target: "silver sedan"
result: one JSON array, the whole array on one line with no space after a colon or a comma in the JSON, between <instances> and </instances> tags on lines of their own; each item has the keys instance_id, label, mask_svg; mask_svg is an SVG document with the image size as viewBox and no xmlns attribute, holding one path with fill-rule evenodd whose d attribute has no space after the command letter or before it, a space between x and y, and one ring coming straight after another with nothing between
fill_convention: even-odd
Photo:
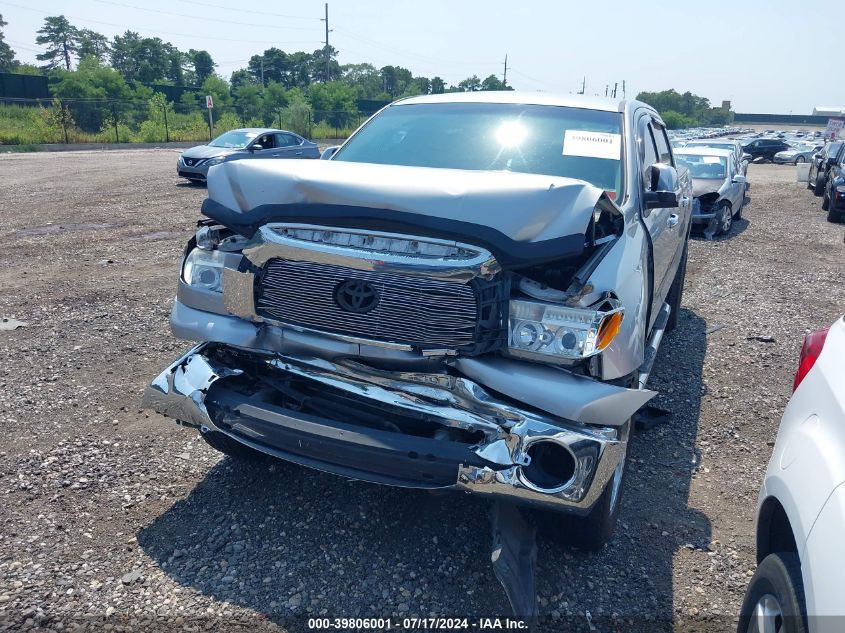
<instances>
[{"instance_id":1,"label":"silver sedan","mask_svg":"<svg viewBox=\"0 0 845 633\"><path fill-rule=\"evenodd\" d=\"M792 149L779 152L774 155L773 160L774 163L789 164L798 164L808 162L812 160L813 155L821 150L824 145L802 145L795 145Z\"/></svg>"},{"instance_id":2,"label":"silver sedan","mask_svg":"<svg viewBox=\"0 0 845 633\"><path fill-rule=\"evenodd\" d=\"M685 147L674 152L679 169L684 168L688 169L692 178L695 202L692 219L693 226L698 225L708 236L726 234L730 232L734 220L740 218L745 201L748 187L746 178L736 160L733 150L718 149L706 147Z\"/></svg>"},{"instance_id":3,"label":"silver sedan","mask_svg":"<svg viewBox=\"0 0 845 633\"><path fill-rule=\"evenodd\" d=\"M283 130L266 128L243 128L225 132L206 145L201 145L185 150L180 156L177 162L177 174L192 181L204 182L210 167L228 160L268 158L277 159L317 159L320 155L317 144L307 140L292 132Z\"/></svg>"}]
</instances>

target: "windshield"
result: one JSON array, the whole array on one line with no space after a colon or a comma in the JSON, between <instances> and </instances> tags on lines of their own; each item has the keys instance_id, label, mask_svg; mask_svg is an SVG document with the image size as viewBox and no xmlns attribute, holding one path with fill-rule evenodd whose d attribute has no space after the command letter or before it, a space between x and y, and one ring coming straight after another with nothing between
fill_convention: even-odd
<instances>
[{"instance_id":1,"label":"windshield","mask_svg":"<svg viewBox=\"0 0 845 633\"><path fill-rule=\"evenodd\" d=\"M213 140L207 145L214 147L240 149L244 148L257 136L256 132L235 130L224 133Z\"/></svg>"},{"instance_id":2,"label":"windshield","mask_svg":"<svg viewBox=\"0 0 845 633\"><path fill-rule=\"evenodd\" d=\"M727 160L725 157L713 156L691 155L676 155L676 159L689 169L691 177L695 179L718 179L722 180L726 178Z\"/></svg>"},{"instance_id":3,"label":"windshield","mask_svg":"<svg viewBox=\"0 0 845 633\"><path fill-rule=\"evenodd\" d=\"M332 160L383 164L473 170L507 171L569 177L586 181L608 192L611 197L621 197L622 177L621 113L567 107L514 104L472 103L393 105L374 118L340 149Z\"/></svg>"}]
</instances>

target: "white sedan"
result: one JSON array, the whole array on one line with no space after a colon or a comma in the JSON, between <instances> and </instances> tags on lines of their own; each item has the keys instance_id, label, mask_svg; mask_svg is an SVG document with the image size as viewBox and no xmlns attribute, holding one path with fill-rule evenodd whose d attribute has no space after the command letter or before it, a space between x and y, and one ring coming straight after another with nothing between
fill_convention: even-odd
<instances>
[{"instance_id":1,"label":"white sedan","mask_svg":"<svg viewBox=\"0 0 845 633\"><path fill-rule=\"evenodd\" d=\"M742 608L738 632L743 633L838 633L845 630L845 359L845 320L840 318L830 328L811 333L805 339L793 387L794 393L784 413L776 442L759 497L757 528L757 569L748 588Z\"/></svg>"}]
</instances>

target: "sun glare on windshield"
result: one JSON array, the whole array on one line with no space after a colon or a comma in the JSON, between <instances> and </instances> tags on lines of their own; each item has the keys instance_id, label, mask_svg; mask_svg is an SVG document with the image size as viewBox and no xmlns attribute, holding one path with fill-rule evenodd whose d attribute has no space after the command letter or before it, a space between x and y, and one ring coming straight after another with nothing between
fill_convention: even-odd
<instances>
[{"instance_id":1,"label":"sun glare on windshield","mask_svg":"<svg viewBox=\"0 0 845 633\"><path fill-rule=\"evenodd\" d=\"M523 142L527 135L527 129L518 121L504 121L499 127L496 132L496 138L500 145L504 147L513 147L518 146Z\"/></svg>"}]
</instances>

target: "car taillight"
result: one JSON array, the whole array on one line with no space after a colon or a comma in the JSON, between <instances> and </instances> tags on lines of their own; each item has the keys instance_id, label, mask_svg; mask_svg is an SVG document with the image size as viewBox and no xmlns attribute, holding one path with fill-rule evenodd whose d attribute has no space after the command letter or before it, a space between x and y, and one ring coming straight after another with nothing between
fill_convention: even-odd
<instances>
[{"instance_id":1,"label":"car taillight","mask_svg":"<svg viewBox=\"0 0 845 633\"><path fill-rule=\"evenodd\" d=\"M800 355L798 368L796 372L793 384L793 393L814 365L820 354L824 345L829 329L825 329L814 331L805 336Z\"/></svg>"}]
</instances>

